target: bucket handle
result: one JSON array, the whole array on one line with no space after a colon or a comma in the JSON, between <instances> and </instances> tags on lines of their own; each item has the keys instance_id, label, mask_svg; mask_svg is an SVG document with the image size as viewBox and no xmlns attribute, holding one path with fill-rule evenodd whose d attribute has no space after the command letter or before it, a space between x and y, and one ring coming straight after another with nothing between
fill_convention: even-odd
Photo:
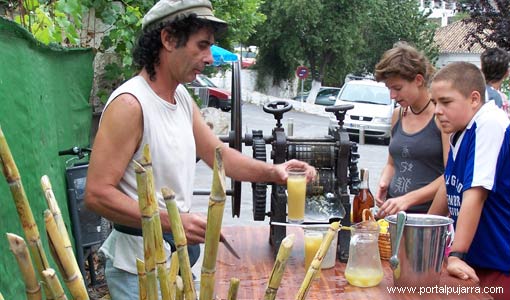
<instances>
[{"instance_id":1,"label":"bucket handle","mask_svg":"<svg viewBox=\"0 0 510 300\"><path fill-rule=\"evenodd\" d=\"M448 226L448 230L445 233L445 241L448 241L448 237L449 239L448 248L452 246L455 234L454 227L453 229L453 224L449 224Z\"/></svg>"}]
</instances>

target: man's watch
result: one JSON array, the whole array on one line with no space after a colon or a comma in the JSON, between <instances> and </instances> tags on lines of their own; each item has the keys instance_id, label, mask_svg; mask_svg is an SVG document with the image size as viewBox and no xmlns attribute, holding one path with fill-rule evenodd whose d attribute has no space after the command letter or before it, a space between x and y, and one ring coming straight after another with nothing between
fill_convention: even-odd
<instances>
[{"instance_id":1,"label":"man's watch","mask_svg":"<svg viewBox=\"0 0 510 300\"><path fill-rule=\"evenodd\" d=\"M465 261L465 259L467 255L467 253L463 252L459 252L453 251L449 253L448 257L452 257L450 256L456 257L464 261Z\"/></svg>"}]
</instances>

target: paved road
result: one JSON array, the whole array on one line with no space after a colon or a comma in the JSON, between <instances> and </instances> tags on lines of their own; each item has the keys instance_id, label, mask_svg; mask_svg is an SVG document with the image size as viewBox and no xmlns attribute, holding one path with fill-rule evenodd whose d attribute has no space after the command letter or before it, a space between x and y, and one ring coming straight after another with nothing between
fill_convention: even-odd
<instances>
[{"instance_id":1,"label":"paved road","mask_svg":"<svg viewBox=\"0 0 510 300\"><path fill-rule=\"evenodd\" d=\"M294 125L294 136L299 137L314 137L326 135L329 122L329 118L292 110L284 114L282 123L286 129L288 122L292 117ZM370 172L370 186L372 193L376 193L376 187L378 183L380 174L387 158L387 146L379 144L375 141L368 141L374 144L359 145L360 158L358 168L368 168ZM242 192L241 213L240 218L232 218L231 213L231 198L228 196L223 222L224 226L237 225L244 225L263 226L268 224L268 218L264 221L253 221L252 208L251 187L250 183L242 183ZM244 104L242 108L242 117L243 137L245 132L250 132L254 129L263 130L264 135L270 135L272 129L276 123L273 116L264 112L261 106L257 106L253 104ZM212 171L202 162L198 162L195 183L195 188L204 189L210 189L212 178ZM205 196L195 196L192 212L198 212L207 213L207 204L208 198ZM252 155L251 147L243 147L243 153L250 156ZM268 203L267 209L271 208Z\"/></svg>"}]
</instances>

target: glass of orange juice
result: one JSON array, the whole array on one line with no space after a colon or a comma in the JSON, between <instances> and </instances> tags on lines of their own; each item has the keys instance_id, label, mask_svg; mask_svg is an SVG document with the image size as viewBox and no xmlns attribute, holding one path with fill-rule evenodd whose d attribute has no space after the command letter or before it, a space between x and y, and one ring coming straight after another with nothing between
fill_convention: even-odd
<instances>
[{"instance_id":1,"label":"glass of orange juice","mask_svg":"<svg viewBox=\"0 0 510 300\"><path fill-rule=\"evenodd\" d=\"M288 197L287 201L288 211L288 223L302 223L304 220L305 205L306 189L306 177L304 169L290 169L288 172L287 187L287 191Z\"/></svg>"},{"instance_id":2,"label":"glass of orange juice","mask_svg":"<svg viewBox=\"0 0 510 300\"><path fill-rule=\"evenodd\" d=\"M304 248L305 252L304 256L305 272L307 272L313 260L321 245L324 235L324 229L312 228L304 228ZM320 278L320 269L319 269L315 278Z\"/></svg>"}]
</instances>

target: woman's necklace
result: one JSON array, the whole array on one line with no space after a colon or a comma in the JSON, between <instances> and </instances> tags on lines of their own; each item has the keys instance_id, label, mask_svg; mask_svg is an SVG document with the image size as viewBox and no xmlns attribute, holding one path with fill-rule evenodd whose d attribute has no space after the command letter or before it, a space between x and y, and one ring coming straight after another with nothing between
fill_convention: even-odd
<instances>
[{"instance_id":1,"label":"woman's necklace","mask_svg":"<svg viewBox=\"0 0 510 300\"><path fill-rule=\"evenodd\" d=\"M425 106L420 110L417 112L414 111L411 105L409 107L411 111L414 115L418 115L422 113L429 105L431 101L429 100Z\"/></svg>"}]
</instances>

